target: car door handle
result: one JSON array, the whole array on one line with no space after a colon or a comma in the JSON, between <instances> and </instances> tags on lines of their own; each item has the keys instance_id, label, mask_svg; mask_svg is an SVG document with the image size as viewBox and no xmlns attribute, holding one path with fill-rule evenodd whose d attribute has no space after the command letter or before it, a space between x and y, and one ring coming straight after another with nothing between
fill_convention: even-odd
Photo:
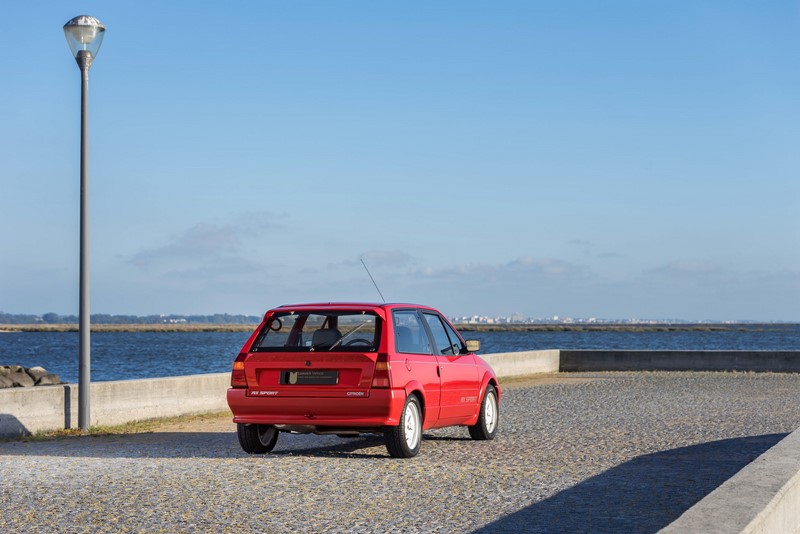
<instances>
[{"instance_id":1,"label":"car door handle","mask_svg":"<svg viewBox=\"0 0 800 534\"><path fill-rule=\"evenodd\" d=\"M440 370L440 366L437 365L436 369L437 373L437 376L440 377L441 377Z\"/></svg>"}]
</instances>

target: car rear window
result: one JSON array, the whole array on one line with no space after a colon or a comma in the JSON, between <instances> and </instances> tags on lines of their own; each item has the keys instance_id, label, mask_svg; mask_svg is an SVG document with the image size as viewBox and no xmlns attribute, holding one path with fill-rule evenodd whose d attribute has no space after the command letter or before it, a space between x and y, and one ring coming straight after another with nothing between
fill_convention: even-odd
<instances>
[{"instance_id":1,"label":"car rear window","mask_svg":"<svg viewBox=\"0 0 800 534\"><path fill-rule=\"evenodd\" d=\"M356 352L373 352L377 350L380 337L380 318L372 312L364 311L289 311L274 313L263 327L250 350L256 352L315 351Z\"/></svg>"}]
</instances>

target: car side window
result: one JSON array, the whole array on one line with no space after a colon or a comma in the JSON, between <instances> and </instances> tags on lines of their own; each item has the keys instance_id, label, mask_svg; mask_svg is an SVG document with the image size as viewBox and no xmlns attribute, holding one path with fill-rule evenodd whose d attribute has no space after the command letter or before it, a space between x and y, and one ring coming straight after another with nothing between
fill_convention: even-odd
<instances>
[{"instance_id":1,"label":"car side window","mask_svg":"<svg viewBox=\"0 0 800 534\"><path fill-rule=\"evenodd\" d=\"M466 347L461 339L455 331L446 321L442 321L450 339L451 346L452 346L455 354L459 354L466 353Z\"/></svg>"},{"instance_id":2,"label":"car side window","mask_svg":"<svg viewBox=\"0 0 800 534\"><path fill-rule=\"evenodd\" d=\"M401 353L424 354L432 354L432 350L427 335L416 311L412 310L395 310L393 313L393 323L396 351Z\"/></svg>"},{"instance_id":3,"label":"car side window","mask_svg":"<svg viewBox=\"0 0 800 534\"><path fill-rule=\"evenodd\" d=\"M445 355L454 355L459 354L460 350L457 346L451 343L444 325L439 316L435 314L424 312L423 314L433 335L438 354Z\"/></svg>"}]
</instances>

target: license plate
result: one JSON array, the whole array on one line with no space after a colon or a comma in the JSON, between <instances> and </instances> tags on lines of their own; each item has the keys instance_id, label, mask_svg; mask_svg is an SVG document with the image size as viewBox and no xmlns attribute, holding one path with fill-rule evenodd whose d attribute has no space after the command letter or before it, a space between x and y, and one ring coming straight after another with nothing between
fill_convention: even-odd
<instances>
[{"instance_id":1,"label":"license plate","mask_svg":"<svg viewBox=\"0 0 800 534\"><path fill-rule=\"evenodd\" d=\"M288 370L282 372L280 383L283 385L334 385L338 384L338 371L332 370Z\"/></svg>"}]
</instances>

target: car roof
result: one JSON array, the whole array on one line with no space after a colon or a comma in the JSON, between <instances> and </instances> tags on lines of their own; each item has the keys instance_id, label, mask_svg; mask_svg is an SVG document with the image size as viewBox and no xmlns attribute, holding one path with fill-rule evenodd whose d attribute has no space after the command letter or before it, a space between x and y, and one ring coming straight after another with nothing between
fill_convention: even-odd
<instances>
[{"instance_id":1,"label":"car roof","mask_svg":"<svg viewBox=\"0 0 800 534\"><path fill-rule=\"evenodd\" d=\"M306 303L288 304L282 305L274 309L308 310L312 309L317 310L376 310L381 309L386 310L398 308L417 308L438 311L430 306L410 303L391 303L357 302L321 302L317 303Z\"/></svg>"}]
</instances>

